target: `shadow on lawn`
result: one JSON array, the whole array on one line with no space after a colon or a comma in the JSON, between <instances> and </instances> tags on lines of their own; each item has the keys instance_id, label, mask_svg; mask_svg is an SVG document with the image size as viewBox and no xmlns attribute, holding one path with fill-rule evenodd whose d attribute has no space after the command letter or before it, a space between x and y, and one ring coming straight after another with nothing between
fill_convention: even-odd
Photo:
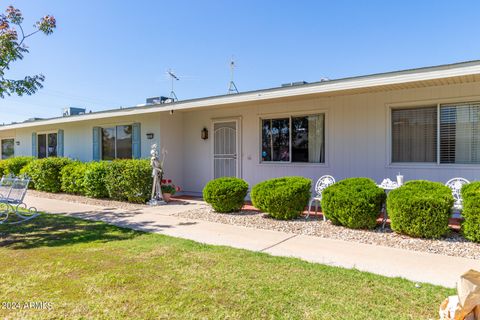
<instances>
[{"instance_id":1,"label":"shadow on lawn","mask_svg":"<svg viewBox=\"0 0 480 320\"><path fill-rule=\"evenodd\" d=\"M41 214L40 216L27 222L17 225L0 225L0 247L4 247L14 249L27 249L45 246L49 247L69 245L91 242L106 242L132 239L143 234L143 232L122 228L106 224L102 222L88 221L59 215Z\"/></svg>"}]
</instances>

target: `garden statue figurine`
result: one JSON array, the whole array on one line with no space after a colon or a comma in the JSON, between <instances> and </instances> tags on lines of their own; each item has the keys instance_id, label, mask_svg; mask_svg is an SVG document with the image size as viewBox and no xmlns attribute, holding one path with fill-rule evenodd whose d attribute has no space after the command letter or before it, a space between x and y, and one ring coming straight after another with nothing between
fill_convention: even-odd
<instances>
[{"instance_id":1,"label":"garden statue figurine","mask_svg":"<svg viewBox=\"0 0 480 320\"><path fill-rule=\"evenodd\" d=\"M162 160L160 160L158 150L158 146L154 143L151 148L151 159L150 163L152 167L152 174L153 180L151 200L147 203L152 206L167 204L166 203L163 197L161 189L161 182L164 174L163 169L165 159L166 151L162 149Z\"/></svg>"}]
</instances>

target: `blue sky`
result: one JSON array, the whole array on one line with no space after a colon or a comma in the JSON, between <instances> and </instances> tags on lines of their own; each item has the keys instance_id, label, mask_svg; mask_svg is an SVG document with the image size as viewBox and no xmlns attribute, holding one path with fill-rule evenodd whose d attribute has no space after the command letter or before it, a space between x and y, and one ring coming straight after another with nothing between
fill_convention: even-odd
<instances>
[{"instance_id":1,"label":"blue sky","mask_svg":"<svg viewBox=\"0 0 480 320\"><path fill-rule=\"evenodd\" d=\"M58 28L50 37L39 36L29 40L30 52L23 61L15 63L8 75L13 78L39 73L46 75L45 88L31 97L8 97L0 100L0 123L24 120L31 117L47 117L60 116L62 108L68 106L83 107L95 111L142 104L148 96L169 95L170 85L165 72L171 67L181 79L175 85L175 92L180 100L226 93L229 81L229 60L233 54L238 66L235 72L235 81L240 91L245 91L278 86L283 83L302 80L313 82L325 77L330 79L470 60L480 59L480 1L285 1L281 0L213 1L137 1L90 0L76 1L54 0L1 1L0 8L12 4L24 12L27 27L43 15L52 14L57 18Z\"/></svg>"}]
</instances>

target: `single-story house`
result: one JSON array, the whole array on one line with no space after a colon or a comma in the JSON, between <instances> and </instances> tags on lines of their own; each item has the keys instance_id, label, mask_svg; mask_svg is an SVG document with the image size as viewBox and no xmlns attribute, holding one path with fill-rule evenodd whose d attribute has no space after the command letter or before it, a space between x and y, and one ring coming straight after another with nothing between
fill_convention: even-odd
<instances>
[{"instance_id":1,"label":"single-story house","mask_svg":"<svg viewBox=\"0 0 480 320\"><path fill-rule=\"evenodd\" d=\"M168 151L165 166L166 176L182 187L186 194L198 195L209 180L223 176L235 176L243 178L251 185L272 177L291 175L305 176L314 180L327 173L338 179L357 176L370 177L378 182L387 177L394 179L399 172L408 180L425 179L444 182L453 177L459 176L472 180L480 180L480 60L446 65L309 83L294 83L276 88L173 102L164 101L128 108L42 119L0 126L0 134L2 157L19 156L65 156L84 161L121 158L148 158L152 143Z\"/></svg>"}]
</instances>

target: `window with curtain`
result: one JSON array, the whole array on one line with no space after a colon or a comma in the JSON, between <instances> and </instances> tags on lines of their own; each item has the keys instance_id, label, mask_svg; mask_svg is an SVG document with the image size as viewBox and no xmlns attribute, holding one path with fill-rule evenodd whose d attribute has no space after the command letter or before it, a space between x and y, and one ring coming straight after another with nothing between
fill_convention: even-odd
<instances>
[{"instance_id":1,"label":"window with curtain","mask_svg":"<svg viewBox=\"0 0 480 320\"><path fill-rule=\"evenodd\" d=\"M2 139L1 142L1 158L4 159L8 159L14 156L14 139Z\"/></svg>"},{"instance_id":2,"label":"window with curtain","mask_svg":"<svg viewBox=\"0 0 480 320\"><path fill-rule=\"evenodd\" d=\"M392 162L416 162L435 163L437 160L437 105L430 107L425 107L398 109L392 109Z\"/></svg>"},{"instance_id":3,"label":"window with curtain","mask_svg":"<svg viewBox=\"0 0 480 320\"><path fill-rule=\"evenodd\" d=\"M102 160L127 159L132 159L132 125L122 125L118 126L106 128L102 128Z\"/></svg>"},{"instance_id":4,"label":"window with curtain","mask_svg":"<svg viewBox=\"0 0 480 320\"><path fill-rule=\"evenodd\" d=\"M318 114L317 115L299 116L275 119L262 119L262 153L261 157L262 161L285 162L325 163L325 114Z\"/></svg>"},{"instance_id":5,"label":"window with curtain","mask_svg":"<svg viewBox=\"0 0 480 320\"><path fill-rule=\"evenodd\" d=\"M449 164L480 164L480 103L475 103L471 104L466 104L444 105L440 106L440 163Z\"/></svg>"},{"instance_id":6,"label":"window with curtain","mask_svg":"<svg viewBox=\"0 0 480 320\"><path fill-rule=\"evenodd\" d=\"M50 133L46 134L38 134L37 137L37 154L38 158L55 157L57 156L57 133Z\"/></svg>"}]
</instances>

